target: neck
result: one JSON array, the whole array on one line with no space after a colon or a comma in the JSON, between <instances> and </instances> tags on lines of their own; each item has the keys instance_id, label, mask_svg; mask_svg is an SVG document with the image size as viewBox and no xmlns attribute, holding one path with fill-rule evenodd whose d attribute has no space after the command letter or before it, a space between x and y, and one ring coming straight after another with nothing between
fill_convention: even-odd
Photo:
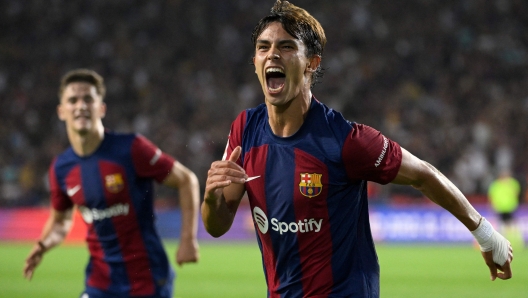
<instances>
[{"instance_id":1,"label":"neck","mask_svg":"<svg viewBox=\"0 0 528 298\"><path fill-rule=\"evenodd\" d=\"M101 123L100 125L97 125L97 128L86 133L81 133L74 131L70 129L67 130L68 136L69 141L73 149L76 154L82 157L87 156L93 153L100 145L104 138L104 128Z\"/></svg>"},{"instance_id":2,"label":"neck","mask_svg":"<svg viewBox=\"0 0 528 298\"><path fill-rule=\"evenodd\" d=\"M268 109L269 121L270 126L274 134L281 137L287 137L291 136L298 131L304 122L310 106L312 95L310 89L306 92L301 92L298 96L291 100L286 105L276 106L272 105L267 102L266 104Z\"/></svg>"}]
</instances>

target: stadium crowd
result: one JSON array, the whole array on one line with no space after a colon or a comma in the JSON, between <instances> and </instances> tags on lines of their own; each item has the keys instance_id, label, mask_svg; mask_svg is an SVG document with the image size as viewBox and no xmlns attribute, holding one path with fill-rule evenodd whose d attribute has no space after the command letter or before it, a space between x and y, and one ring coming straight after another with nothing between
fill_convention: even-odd
<instances>
[{"instance_id":1,"label":"stadium crowd","mask_svg":"<svg viewBox=\"0 0 528 298\"><path fill-rule=\"evenodd\" d=\"M108 115L104 120L105 126L117 131L142 133L168 153L179 159L197 174L203 186L210 163L222 155L232 119L242 110L262 102L260 86L250 63L253 52L250 37L254 24L272 7L273 1L249 0L142 1L116 0L67 1L5 0L0 3L0 147L0 206L48 205L47 170L53 156L61 152L68 144L63 124L56 117L58 79L68 70L81 67L94 69L106 78ZM528 172L528 2L523 0L406 0L398 1L382 0L334 1L296 0L321 22L326 31L328 42L322 61L326 74L313 90L315 97L344 114L345 118L372 126L442 171L466 194L483 194L499 169L508 168L524 182ZM380 201L404 190L393 185L378 188ZM172 195L160 189L159 196Z\"/></svg>"}]
</instances>

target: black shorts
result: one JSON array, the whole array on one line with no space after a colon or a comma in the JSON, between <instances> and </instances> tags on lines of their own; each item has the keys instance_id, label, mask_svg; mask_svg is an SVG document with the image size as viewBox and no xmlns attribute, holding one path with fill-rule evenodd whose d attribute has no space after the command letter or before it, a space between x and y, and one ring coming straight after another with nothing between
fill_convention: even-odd
<instances>
[{"instance_id":1,"label":"black shorts","mask_svg":"<svg viewBox=\"0 0 528 298\"><path fill-rule=\"evenodd\" d=\"M513 213L511 212L506 212L504 213L499 213L498 215L501 221L504 222L509 222L513 220Z\"/></svg>"}]
</instances>

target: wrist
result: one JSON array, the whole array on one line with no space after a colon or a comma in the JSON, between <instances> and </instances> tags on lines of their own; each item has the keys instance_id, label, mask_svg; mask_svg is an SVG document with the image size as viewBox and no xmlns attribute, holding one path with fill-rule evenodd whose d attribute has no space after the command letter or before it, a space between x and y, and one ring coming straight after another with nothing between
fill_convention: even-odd
<instances>
[{"instance_id":1,"label":"wrist","mask_svg":"<svg viewBox=\"0 0 528 298\"><path fill-rule=\"evenodd\" d=\"M185 241L193 241L197 238L196 237L190 234L182 233L179 238L180 242Z\"/></svg>"},{"instance_id":2,"label":"wrist","mask_svg":"<svg viewBox=\"0 0 528 298\"><path fill-rule=\"evenodd\" d=\"M37 240L37 244L39 248L41 253L45 253L48 249L40 239L38 242Z\"/></svg>"},{"instance_id":3,"label":"wrist","mask_svg":"<svg viewBox=\"0 0 528 298\"><path fill-rule=\"evenodd\" d=\"M481 251L488 251L492 249L492 247L490 241L495 231L493 227L490 222L485 219L487 218L482 217L478 226L475 230L471 232L481 248Z\"/></svg>"}]
</instances>

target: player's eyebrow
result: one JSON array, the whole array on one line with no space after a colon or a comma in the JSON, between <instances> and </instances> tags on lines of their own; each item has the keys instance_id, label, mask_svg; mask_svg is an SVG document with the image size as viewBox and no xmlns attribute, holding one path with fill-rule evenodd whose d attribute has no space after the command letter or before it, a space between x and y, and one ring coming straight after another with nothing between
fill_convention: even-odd
<instances>
[{"instance_id":1,"label":"player's eyebrow","mask_svg":"<svg viewBox=\"0 0 528 298\"><path fill-rule=\"evenodd\" d=\"M280 40L276 43L280 46L280 45L289 44L296 44L297 39L282 39L284 40ZM258 39L256 42L256 44L271 44L272 42L268 40L264 39Z\"/></svg>"}]
</instances>

